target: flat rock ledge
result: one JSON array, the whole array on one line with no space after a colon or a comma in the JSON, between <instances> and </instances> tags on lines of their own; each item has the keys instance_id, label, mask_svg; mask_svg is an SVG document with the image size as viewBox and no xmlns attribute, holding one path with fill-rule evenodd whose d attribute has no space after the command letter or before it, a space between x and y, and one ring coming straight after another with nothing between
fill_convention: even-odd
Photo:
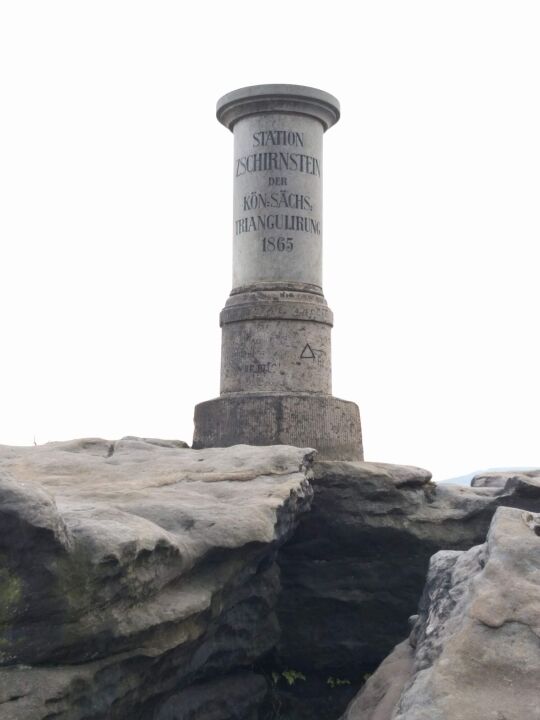
<instances>
[{"instance_id":1,"label":"flat rock ledge","mask_svg":"<svg viewBox=\"0 0 540 720\"><path fill-rule=\"evenodd\" d=\"M423 597L409 639L397 646L369 680L343 716L343 720L540 720L540 514L501 506L494 516L486 543L463 552L443 550L432 557Z\"/></svg>"},{"instance_id":2,"label":"flat rock ledge","mask_svg":"<svg viewBox=\"0 0 540 720\"><path fill-rule=\"evenodd\" d=\"M309 509L312 493L308 479L314 451L284 446L192 450L177 442L126 437L118 442L88 439L29 447L0 447L0 717L4 720L57 720L110 719L195 720L200 717L251 719L266 692L266 682L252 671L253 663L275 646L280 632L274 610L280 587L275 555L278 547L292 535L301 514Z\"/></svg>"}]
</instances>

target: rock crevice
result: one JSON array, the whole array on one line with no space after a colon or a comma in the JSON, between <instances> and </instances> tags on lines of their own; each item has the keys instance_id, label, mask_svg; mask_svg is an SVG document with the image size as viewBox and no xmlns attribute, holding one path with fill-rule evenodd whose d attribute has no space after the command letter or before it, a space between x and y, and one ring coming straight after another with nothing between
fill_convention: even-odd
<instances>
[{"instance_id":1,"label":"rock crevice","mask_svg":"<svg viewBox=\"0 0 540 720\"><path fill-rule=\"evenodd\" d=\"M397 647L378 669L344 715L345 720L481 720L488 718L516 720L540 718L540 541L523 520L523 512L514 508L501 507L496 512L485 543L462 552L441 551L432 558L418 616L409 639Z\"/></svg>"}]
</instances>

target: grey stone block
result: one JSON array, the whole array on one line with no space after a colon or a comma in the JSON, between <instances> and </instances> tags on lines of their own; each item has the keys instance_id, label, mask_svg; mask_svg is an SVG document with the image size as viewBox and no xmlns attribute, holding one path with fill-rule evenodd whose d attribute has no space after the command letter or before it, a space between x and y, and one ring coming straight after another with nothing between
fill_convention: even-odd
<instances>
[{"instance_id":1,"label":"grey stone block","mask_svg":"<svg viewBox=\"0 0 540 720\"><path fill-rule=\"evenodd\" d=\"M304 446L316 448L321 459L361 460L363 455L361 440L360 415L356 404L327 395L313 394L275 394L259 395L238 394L231 396L224 396L198 404L195 408L195 425L194 448L215 447L225 447L237 444L258 445L269 445L284 444L300 446L304 440Z\"/></svg>"}]
</instances>

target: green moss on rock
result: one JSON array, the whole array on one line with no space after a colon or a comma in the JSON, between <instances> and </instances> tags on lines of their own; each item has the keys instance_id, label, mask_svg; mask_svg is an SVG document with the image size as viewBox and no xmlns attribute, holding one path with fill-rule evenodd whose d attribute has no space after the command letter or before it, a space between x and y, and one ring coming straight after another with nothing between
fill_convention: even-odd
<instances>
[{"instance_id":1,"label":"green moss on rock","mask_svg":"<svg viewBox=\"0 0 540 720\"><path fill-rule=\"evenodd\" d=\"M8 568L0 556L0 626L10 623L13 619L16 612L23 593L22 582L19 577Z\"/></svg>"}]
</instances>

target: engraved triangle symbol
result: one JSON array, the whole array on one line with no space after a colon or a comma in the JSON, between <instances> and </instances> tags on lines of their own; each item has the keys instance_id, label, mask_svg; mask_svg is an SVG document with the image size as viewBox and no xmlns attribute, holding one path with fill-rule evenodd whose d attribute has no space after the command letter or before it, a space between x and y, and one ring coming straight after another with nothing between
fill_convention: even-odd
<instances>
[{"instance_id":1,"label":"engraved triangle symbol","mask_svg":"<svg viewBox=\"0 0 540 720\"><path fill-rule=\"evenodd\" d=\"M301 359L315 359L315 355L312 349L309 344L306 344L302 351L301 355L300 356Z\"/></svg>"}]
</instances>

